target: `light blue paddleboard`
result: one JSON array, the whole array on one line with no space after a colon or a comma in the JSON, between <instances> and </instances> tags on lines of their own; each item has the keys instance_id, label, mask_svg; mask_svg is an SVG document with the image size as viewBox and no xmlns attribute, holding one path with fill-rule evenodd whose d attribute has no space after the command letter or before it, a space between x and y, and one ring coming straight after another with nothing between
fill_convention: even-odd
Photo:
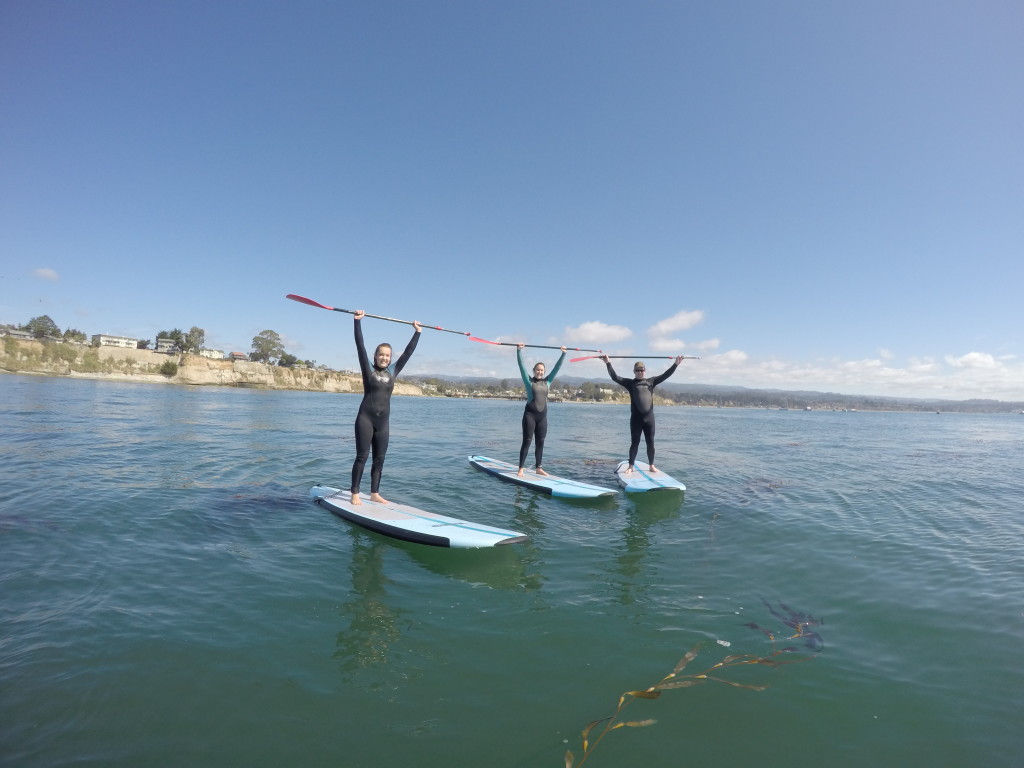
<instances>
[{"instance_id":1,"label":"light blue paddleboard","mask_svg":"<svg viewBox=\"0 0 1024 768\"><path fill-rule=\"evenodd\" d=\"M481 456L470 456L468 460L473 467L507 482L516 484L558 497L583 499L588 498L597 498L615 495L617 490L593 485L549 474L544 476L530 469L525 470L523 478L518 476L518 467L510 463Z\"/></svg>"},{"instance_id":2,"label":"light blue paddleboard","mask_svg":"<svg viewBox=\"0 0 1024 768\"><path fill-rule=\"evenodd\" d=\"M651 471L649 464L639 461L635 461L632 473L626 474L628 467L628 461L622 461L617 466L615 472L618 481L627 493L640 493L663 490L670 490L685 491L685 485L661 470Z\"/></svg>"},{"instance_id":3,"label":"light blue paddleboard","mask_svg":"<svg viewBox=\"0 0 1024 768\"><path fill-rule=\"evenodd\" d=\"M525 534L424 511L408 505L393 503L384 504L370 501L367 496L361 497L362 504L352 505L349 491L321 485L310 488L310 496L317 503L342 518L373 531L402 540L435 546L457 548L482 548L523 542L528 538Z\"/></svg>"}]
</instances>

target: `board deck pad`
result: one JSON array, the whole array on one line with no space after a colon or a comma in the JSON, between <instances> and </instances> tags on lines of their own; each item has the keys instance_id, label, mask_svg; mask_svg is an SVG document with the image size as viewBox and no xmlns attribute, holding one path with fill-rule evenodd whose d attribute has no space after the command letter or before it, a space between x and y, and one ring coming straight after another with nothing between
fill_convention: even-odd
<instances>
[{"instance_id":1,"label":"board deck pad","mask_svg":"<svg viewBox=\"0 0 1024 768\"><path fill-rule=\"evenodd\" d=\"M426 511L407 505L390 502L385 504L371 501L363 496L361 505L352 505L350 491L322 485L310 488L310 496L317 503L340 517L370 530L402 540L434 546L456 548L482 548L523 542L529 538L525 534Z\"/></svg>"},{"instance_id":2,"label":"board deck pad","mask_svg":"<svg viewBox=\"0 0 1024 768\"><path fill-rule=\"evenodd\" d=\"M621 461L617 466L615 471L616 477L627 493L641 493L653 491L668 490L686 491L685 485L661 470L651 471L649 464L636 460L632 473L626 474L628 467L628 461Z\"/></svg>"},{"instance_id":3,"label":"board deck pad","mask_svg":"<svg viewBox=\"0 0 1024 768\"><path fill-rule=\"evenodd\" d=\"M522 478L518 476L518 467L510 463L482 456L469 456L469 462L473 467L507 482L519 485L557 497L582 499L603 497L616 495L618 490L593 485L554 475L542 475L532 470L526 469Z\"/></svg>"}]
</instances>

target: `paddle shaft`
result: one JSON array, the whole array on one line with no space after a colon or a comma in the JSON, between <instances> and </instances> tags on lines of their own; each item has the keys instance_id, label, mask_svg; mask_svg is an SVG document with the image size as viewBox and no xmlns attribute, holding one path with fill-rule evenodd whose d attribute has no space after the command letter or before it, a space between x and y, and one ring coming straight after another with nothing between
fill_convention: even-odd
<instances>
[{"instance_id":1,"label":"paddle shaft","mask_svg":"<svg viewBox=\"0 0 1024 768\"><path fill-rule=\"evenodd\" d=\"M505 342L493 341L471 336L470 340L494 345L519 346L517 342ZM554 346L530 344L524 344L523 347L560 350L562 346ZM600 352L600 350L566 347L566 350L577 351Z\"/></svg>"},{"instance_id":2,"label":"paddle shaft","mask_svg":"<svg viewBox=\"0 0 1024 768\"><path fill-rule=\"evenodd\" d=\"M627 355L608 355L608 359L675 359L677 356ZM597 359L605 357L604 355L596 355L570 359L570 362L577 362L590 359ZM699 357L689 356L680 356L684 359L700 359Z\"/></svg>"},{"instance_id":3,"label":"paddle shaft","mask_svg":"<svg viewBox=\"0 0 1024 768\"><path fill-rule=\"evenodd\" d=\"M325 305L308 298L289 293L286 298L320 308L333 311L351 314L355 315L357 311ZM409 325L413 325L414 321L403 320L390 317L377 315L364 312L364 316L377 319ZM443 327L420 323L422 328L429 328L435 330L442 331L464 336L470 336L469 332L460 331L443 328Z\"/></svg>"}]
</instances>

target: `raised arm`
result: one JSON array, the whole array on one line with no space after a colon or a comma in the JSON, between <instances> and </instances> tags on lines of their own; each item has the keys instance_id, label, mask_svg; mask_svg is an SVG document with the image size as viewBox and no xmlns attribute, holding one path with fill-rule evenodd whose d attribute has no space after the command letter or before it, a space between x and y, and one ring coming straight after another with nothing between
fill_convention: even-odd
<instances>
[{"instance_id":1,"label":"raised arm","mask_svg":"<svg viewBox=\"0 0 1024 768\"><path fill-rule=\"evenodd\" d=\"M674 362L666 371L659 375L651 378L652 386L656 386L673 375L682 359L682 357L677 357Z\"/></svg>"},{"instance_id":2,"label":"raised arm","mask_svg":"<svg viewBox=\"0 0 1024 768\"><path fill-rule=\"evenodd\" d=\"M413 324L415 330L413 335L404 351L394 366L394 376L398 375L411 357L417 346L421 334L422 326L415 320Z\"/></svg>"},{"instance_id":3,"label":"raised arm","mask_svg":"<svg viewBox=\"0 0 1024 768\"><path fill-rule=\"evenodd\" d=\"M553 382L560 368L564 361L566 354L566 346L561 346L561 355L550 373L546 378L549 385Z\"/></svg>"},{"instance_id":4,"label":"raised arm","mask_svg":"<svg viewBox=\"0 0 1024 768\"><path fill-rule=\"evenodd\" d=\"M605 363L611 379L618 384L622 386L626 386L628 381L617 375L613 367L607 354L605 354L600 357Z\"/></svg>"},{"instance_id":5,"label":"raised arm","mask_svg":"<svg viewBox=\"0 0 1024 768\"><path fill-rule=\"evenodd\" d=\"M522 356L522 350L524 345L520 343L517 346L517 361L521 376L524 386L529 394L531 390L531 384L530 377L526 370Z\"/></svg>"},{"instance_id":6,"label":"raised arm","mask_svg":"<svg viewBox=\"0 0 1024 768\"><path fill-rule=\"evenodd\" d=\"M370 363L365 348L361 326L361 320L365 313L361 310L354 312L354 337L360 368L361 372L364 376L370 371Z\"/></svg>"}]
</instances>

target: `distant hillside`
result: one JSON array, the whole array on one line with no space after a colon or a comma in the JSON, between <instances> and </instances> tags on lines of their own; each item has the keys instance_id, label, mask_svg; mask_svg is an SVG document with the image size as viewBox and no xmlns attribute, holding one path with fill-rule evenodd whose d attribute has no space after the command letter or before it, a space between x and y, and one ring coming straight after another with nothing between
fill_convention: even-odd
<instances>
[{"instance_id":1,"label":"distant hillside","mask_svg":"<svg viewBox=\"0 0 1024 768\"><path fill-rule=\"evenodd\" d=\"M954 400L906 398L866 395L849 395L837 393L800 390L755 389L738 386L674 383L670 381L659 386L657 391L665 398L678 404L707 407L751 407L829 410L904 411L932 411L986 413L1024 413L1024 402L1009 402L987 399ZM451 382L466 387L499 387L503 385L521 389L522 383L519 377L465 377L442 375L415 375L406 380ZM555 382L563 388L580 389L585 384L607 386L616 386L609 380L560 375Z\"/></svg>"}]
</instances>

